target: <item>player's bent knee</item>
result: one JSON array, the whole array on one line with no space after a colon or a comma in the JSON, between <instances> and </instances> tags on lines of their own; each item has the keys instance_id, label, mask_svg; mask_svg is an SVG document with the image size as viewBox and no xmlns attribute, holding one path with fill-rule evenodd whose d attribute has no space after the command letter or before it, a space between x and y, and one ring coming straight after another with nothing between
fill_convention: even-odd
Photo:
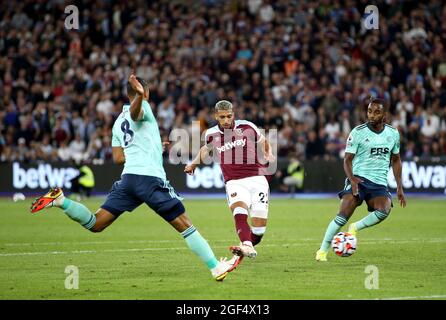
<instances>
[{"instance_id":1,"label":"player's bent knee","mask_svg":"<svg viewBox=\"0 0 446 320\"><path fill-rule=\"evenodd\" d=\"M391 208L377 208L379 209L375 209L375 211L378 211L386 215L389 215L391 210Z\"/></svg>"},{"instance_id":2,"label":"player's bent knee","mask_svg":"<svg viewBox=\"0 0 446 320\"><path fill-rule=\"evenodd\" d=\"M341 227L345 225L348 221L350 217L350 216L342 212L339 212L336 216L334 220L334 221L337 225Z\"/></svg>"},{"instance_id":3,"label":"player's bent knee","mask_svg":"<svg viewBox=\"0 0 446 320\"><path fill-rule=\"evenodd\" d=\"M380 222L384 220L388 217L390 213L390 209L388 210L375 210L374 213L376 216L380 221Z\"/></svg>"}]
</instances>

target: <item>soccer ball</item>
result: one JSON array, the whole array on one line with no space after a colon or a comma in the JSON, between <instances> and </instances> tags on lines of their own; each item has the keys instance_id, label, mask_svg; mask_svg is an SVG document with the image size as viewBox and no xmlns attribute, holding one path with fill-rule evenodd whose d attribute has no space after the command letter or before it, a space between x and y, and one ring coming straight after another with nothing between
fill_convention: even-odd
<instances>
[{"instance_id":1,"label":"soccer ball","mask_svg":"<svg viewBox=\"0 0 446 320\"><path fill-rule=\"evenodd\" d=\"M331 243L333 249L336 254L337 255L343 257L347 257L352 255L356 250L357 241L356 237L352 234L347 232L340 232L336 235L335 235Z\"/></svg>"}]
</instances>

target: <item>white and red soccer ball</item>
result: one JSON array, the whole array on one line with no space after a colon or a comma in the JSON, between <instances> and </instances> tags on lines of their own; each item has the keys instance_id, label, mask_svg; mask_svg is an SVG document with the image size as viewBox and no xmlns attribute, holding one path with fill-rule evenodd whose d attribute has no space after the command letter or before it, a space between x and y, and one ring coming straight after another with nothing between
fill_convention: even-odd
<instances>
[{"instance_id":1,"label":"white and red soccer ball","mask_svg":"<svg viewBox=\"0 0 446 320\"><path fill-rule=\"evenodd\" d=\"M334 236L332 241L331 244L334 251L338 256L345 257L351 256L356 250L357 245L357 241L356 237L352 234L347 232L340 232Z\"/></svg>"}]
</instances>

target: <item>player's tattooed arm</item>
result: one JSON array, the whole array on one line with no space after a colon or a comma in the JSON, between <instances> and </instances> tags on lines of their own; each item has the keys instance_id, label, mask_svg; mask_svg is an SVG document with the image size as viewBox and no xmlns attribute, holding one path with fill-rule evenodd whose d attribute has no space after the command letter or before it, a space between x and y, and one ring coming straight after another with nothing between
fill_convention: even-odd
<instances>
[{"instance_id":1,"label":"player's tattooed arm","mask_svg":"<svg viewBox=\"0 0 446 320\"><path fill-rule=\"evenodd\" d=\"M392 168L397 185L397 196L401 206L402 207L404 208L406 206L406 202L403 189L402 182L402 165L401 161L400 154L392 154L391 160L392 162Z\"/></svg>"},{"instance_id":2,"label":"player's tattooed arm","mask_svg":"<svg viewBox=\"0 0 446 320\"><path fill-rule=\"evenodd\" d=\"M198 165L198 164L202 163L203 159L205 159L209 154L210 148L206 145L205 145L201 147L200 150L197 155L192 161L190 164L185 167L184 172L188 174L193 175L195 170Z\"/></svg>"},{"instance_id":3,"label":"player's tattooed arm","mask_svg":"<svg viewBox=\"0 0 446 320\"><path fill-rule=\"evenodd\" d=\"M129 76L129 81L132 87L136 92L136 96L134 98L131 103L130 110L130 114L133 121L137 121L141 119L143 115L142 103L144 95L144 89L140 82L139 82L134 74L133 74Z\"/></svg>"},{"instance_id":4,"label":"player's tattooed arm","mask_svg":"<svg viewBox=\"0 0 446 320\"><path fill-rule=\"evenodd\" d=\"M358 184L363 181L360 178L353 176L353 166L352 164L355 154L346 152L345 154L344 161L344 170L347 176L350 181L353 195L356 196L358 195Z\"/></svg>"},{"instance_id":5,"label":"player's tattooed arm","mask_svg":"<svg viewBox=\"0 0 446 320\"><path fill-rule=\"evenodd\" d=\"M118 164L124 164L125 162L125 155L122 147L112 147L112 153L114 162Z\"/></svg>"}]
</instances>

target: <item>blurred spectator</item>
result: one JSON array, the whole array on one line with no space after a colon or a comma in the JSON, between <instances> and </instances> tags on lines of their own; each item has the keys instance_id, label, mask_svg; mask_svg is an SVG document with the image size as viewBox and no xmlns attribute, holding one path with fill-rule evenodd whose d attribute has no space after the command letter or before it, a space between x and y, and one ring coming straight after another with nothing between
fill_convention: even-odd
<instances>
[{"instance_id":1,"label":"blurred spectator","mask_svg":"<svg viewBox=\"0 0 446 320\"><path fill-rule=\"evenodd\" d=\"M12 161L20 158L25 161L52 160L84 157L87 162L95 160L112 161L110 143L111 127L126 101L126 81L132 70L150 83L150 103L160 124L161 133L164 137L174 128L188 128L192 120L200 120L200 132L215 124L212 114L212 107L218 99L230 99L236 107L237 116L250 120L266 130L277 129L281 139L279 149L281 156L294 151L305 159L342 157L341 149L350 130L365 121L366 102L371 95L384 98L389 107L389 122L401 131L403 151L408 157L427 156L446 157L446 75L445 34L446 8L444 1L378 1L374 4L380 8L380 32L364 32L361 28L363 2L332 0L319 0L306 2L255 0L227 1L192 1L200 10L186 2L173 2L168 0L125 2L83 1L80 16L80 31L66 30L60 19L65 5L59 1L13 1L5 3L0 12L0 138L0 161Z\"/></svg>"},{"instance_id":2,"label":"blurred spectator","mask_svg":"<svg viewBox=\"0 0 446 320\"><path fill-rule=\"evenodd\" d=\"M81 138L79 134L75 135L75 139L70 142L69 146L69 150L71 159L77 161L75 162L79 162L83 160L85 149L85 143Z\"/></svg>"},{"instance_id":3,"label":"blurred spectator","mask_svg":"<svg viewBox=\"0 0 446 320\"><path fill-rule=\"evenodd\" d=\"M324 155L325 149L323 141L322 142L318 135L315 131L310 131L308 134L308 141L306 147L306 158L309 160L315 160L320 158Z\"/></svg>"}]
</instances>

